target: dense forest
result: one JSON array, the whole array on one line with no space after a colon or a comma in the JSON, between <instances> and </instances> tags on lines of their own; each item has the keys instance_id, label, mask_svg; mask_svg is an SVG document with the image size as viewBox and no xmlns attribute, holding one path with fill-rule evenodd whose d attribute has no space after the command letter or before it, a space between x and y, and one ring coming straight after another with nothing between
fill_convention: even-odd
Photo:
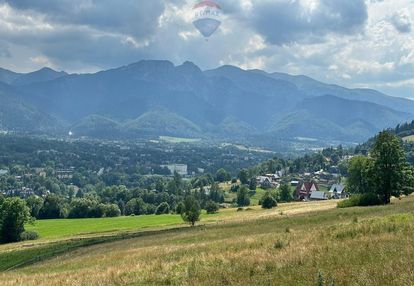
<instances>
[{"instance_id":1,"label":"dense forest","mask_svg":"<svg viewBox=\"0 0 414 286\"><path fill-rule=\"evenodd\" d=\"M408 137L414 135L414 120L411 122L397 125L397 127L393 129L388 129L388 131L396 135L401 138L408 162L414 165L414 140L410 140ZM375 140L377 140L377 135L369 140L367 142L356 147L355 154L368 154L369 150L373 147Z\"/></svg>"}]
</instances>

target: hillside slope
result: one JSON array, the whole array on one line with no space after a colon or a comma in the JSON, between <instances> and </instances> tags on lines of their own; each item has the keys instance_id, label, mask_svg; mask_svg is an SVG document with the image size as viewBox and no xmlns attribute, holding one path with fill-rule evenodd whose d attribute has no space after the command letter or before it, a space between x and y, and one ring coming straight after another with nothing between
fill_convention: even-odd
<instances>
[{"instance_id":1,"label":"hillside slope","mask_svg":"<svg viewBox=\"0 0 414 286\"><path fill-rule=\"evenodd\" d=\"M373 103L347 100L333 96L326 95L306 99L297 106L296 110L274 125L272 131L290 136L303 136L313 138L338 138L345 140L348 138L355 138L357 141L366 139L366 134L373 134L387 127L390 123L395 125L412 118L411 114L399 112Z\"/></svg>"},{"instance_id":2,"label":"hillside slope","mask_svg":"<svg viewBox=\"0 0 414 286\"><path fill-rule=\"evenodd\" d=\"M3 285L115 285L258 285L318 285L318 281L324 285L409 285L414 278L414 273L406 268L414 260L414 250L412 243L414 217L412 211L414 198L410 197L386 206L362 208L316 210L318 206L332 202L307 203L305 212L302 203L298 213L291 212L283 205L273 210L254 210L247 212L237 212L233 209L223 211L240 218L223 223L217 222L217 215L206 216L206 220L213 222L201 227L143 232L135 237L124 234L129 239L81 248L40 263L0 274ZM17 245L4 249L0 261L6 251L9 257L14 257L19 250L24 254L37 249ZM49 246L59 248L56 243Z\"/></svg>"},{"instance_id":3,"label":"hillside slope","mask_svg":"<svg viewBox=\"0 0 414 286\"><path fill-rule=\"evenodd\" d=\"M49 132L58 133L61 126L56 120L56 119L40 111L36 108L18 98L4 93L0 86L0 130L10 130L24 132L30 131L31 132Z\"/></svg>"}]
</instances>

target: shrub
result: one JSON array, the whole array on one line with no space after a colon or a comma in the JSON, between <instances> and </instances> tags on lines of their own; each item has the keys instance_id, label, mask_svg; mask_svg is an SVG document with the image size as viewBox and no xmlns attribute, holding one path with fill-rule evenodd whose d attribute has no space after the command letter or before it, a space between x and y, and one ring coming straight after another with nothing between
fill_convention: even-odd
<instances>
[{"instance_id":1,"label":"shrub","mask_svg":"<svg viewBox=\"0 0 414 286\"><path fill-rule=\"evenodd\" d=\"M146 214L149 215L155 214L157 207L154 205L150 204L146 204Z\"/></svg>"},{"instance_id":2,"label":"shrub","mask_svg":"<svg viewBox=\"0 0 414 286\"><path fill-rule=\"evenodd\" d=\"M147 213L147 206L144 201L140 198L134 198L127 202L125 209L126 215L130 215L132 214L139 215L143 215Z\"/></svg>"},{"instance_id":3,"label":"shrub","mask_svg":"<svg viewBox=\"0 0 414 286\"><path fill-rule=\"evenodd\" d=\"M218 212L219 208L218 204L212 201L208 201L205 208L207 212L207 214L213 214Z\"/></svg>"},{"instance_id":4,"label":"shrub","mask_svg":"<svg viewBox=\"0 0 414 286\"><path fill-rule=\"evenodd\" d=\"M106 205L105 210L105 216L108 217L117 217L121 215L121 211L118 205L116 204L108 204L110 205Z\"/></svg>"},{"instance_id":5,"label":"shrub","mask_svg":"<svg viewBox=\"0 0 414 286\"><path fill-rule=\"evenodd\" d=\"M230 192L235 193L237 193L240 187L239 185L235 184L233 184L230 189Z\"/></svg>"},{"instance_id":6,"label":"shrub","mask_svg":"<svg viewBox=\"0 0 414 286\"><path fill-rule=\"evenodd\" d=\"M285 247L286 245L287 244L283 241L279 239L274 245L274 248L277 249L281 249Z\"/></svg>"},{"instance_id":7,"label":"shrub","mask_svg":"<svg viewBox=\"0 0 414 286\"><path fill-rule=\"evenodd\" d=\"M277 202L270 192L266 192L266 193L263 197L261 202L262 206L262 208L267 209L272 209L272 208L277 206Z\"/></svg>"},{"instance_id":8,"label":"shrub","mask_svg":"<svg viewBox=\"0 0 414 286\"><path fill-rule=\"evenodd\" d=\"M255 178L252 178L249 182L249 189L253 191L256 191L257 187L257 182Z\"/></svg>"},{"instance_id":9,"label":"shrub","mask_svg":"<svg viewBox=\"0 0 414 286\"><path fill-rule=\"evenodd\" d=\"M21 232L20 239L22 241L37 240L39 237L38 233L34 231L24 231L22 234Z\"/></svg>"},{"instance_id":10,"label":"shrub","mask_svg":"<svg viewBox=\"0 0 414 286\"><path fill-rule=\"evenodd\" d=\"M98 204L96 205L90 209L90 210L87 217L92 218L101 218L105 215L106 205L102 204Z\"/></svg>"},{"instance_id":11,"label":"shrub","mask_svg":"<svg viewBox=\"0 0 414 286\"><path fill-rule=\"evenodd\" d=\"M26 205L25 201L19 198L9 198L4 200L0 206L0 241L6 243L19 241L21 234L25 231L24 227L25 223L30 222L30 209Z\"/></svg>"},{"instance_id":12,"label":"shrub","mask_svg":"<svg viewBox=\"0 0 414 286\"><path fill-rule=\"evenodd\" d=\"M375 194L369 193L365 193L367 194L360 194L351 196L349 199L339 202L337 206L339 208L345 208L359 206L368 206L379 205L383 204L379 197Z\"/></svg>"},{"instance_id":13,"label":"shrub","mask_svg":"<svg viewBox=\"0 0 414 286\"><path fill-rule=\"evenodd\" d=\"M160 204L156 209L155 213L156 215L167 214L170 212L170 207L168 203L166 202L164 202Z\"/></svg>"},{"instance_id":14,"label":"shrub","mask_svg":"<svg viewBox=\"0 0 414 286\"><path fill-rule=\"evenodd\" d=\"M179 202L176 207L175 210L176 213L178 214L182 214L184 210L185 207L183 202Z\"/></svg>"},{"instance_id":15,"label":"shrub","mask_svg":"<svg viewBox=\"0 0 414 286\"><path fill-rule=\"evenodd\" d=\"M45 199L42 207L39 212L39 217L37 218L44 219L49 219L64 218L67 216L68 212L66 204L64 200L60 197L54 194L49 194Z\"/></svg>"}]
</instances>

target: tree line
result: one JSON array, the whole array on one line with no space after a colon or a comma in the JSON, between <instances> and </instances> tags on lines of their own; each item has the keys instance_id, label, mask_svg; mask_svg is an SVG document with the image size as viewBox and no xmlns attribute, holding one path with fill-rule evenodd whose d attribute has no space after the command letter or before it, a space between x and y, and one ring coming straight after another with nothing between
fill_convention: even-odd
<instances>
[{"instance_id":1,"label":"tree line","mask_svg":"<svg viewBox=\"0 0 414 286\"><path fill-rule=\"evenodd\" d=\"M403 141L392 132L388 131L383 131L375 139L369 152L365 155L357 155L350 160L348 173L347 186L350 192L359 195L347 202L343 202L341 206L354 205L389 204L392 196L399 197L403 195L408 195L414 192L414 167L408 162L403 146Z\"/></svg>"}]
</instances>

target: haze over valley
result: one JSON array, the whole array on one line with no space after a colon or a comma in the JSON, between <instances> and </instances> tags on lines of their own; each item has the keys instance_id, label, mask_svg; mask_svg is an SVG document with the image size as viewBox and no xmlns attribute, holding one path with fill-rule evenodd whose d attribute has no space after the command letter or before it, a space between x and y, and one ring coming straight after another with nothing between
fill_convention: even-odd
<instances>
[{"instance_id":1,"label":"haze over valley","mask_svg":"<svg viewBox=\"0 0 414 286\"><path fill-rule=\"evenodd\" d=\"M279 138L288 140L300 137L346 143L353 142L363 142L379 131L410 120L414 117L414 101L390 96L371 89L349 89L335 85L325 84L303 75L296 76L280 73L269 73L259 70L246 70L233 66L222 66L212 70L204 71L189 61L175 67L170 61L144 60L133 64L92 74L69 74L46 68L31 73L21 74L3 69L0 71L1 129L9 131L39 133L64 136L70 132L76 138L85 136L90 138L111 139L119 138L132 139L142 136L170 136L194 138L211 138L233 140L244 138L259 138L257 144L263 144L260 140Z\"/></svg>"}]
</instances>

